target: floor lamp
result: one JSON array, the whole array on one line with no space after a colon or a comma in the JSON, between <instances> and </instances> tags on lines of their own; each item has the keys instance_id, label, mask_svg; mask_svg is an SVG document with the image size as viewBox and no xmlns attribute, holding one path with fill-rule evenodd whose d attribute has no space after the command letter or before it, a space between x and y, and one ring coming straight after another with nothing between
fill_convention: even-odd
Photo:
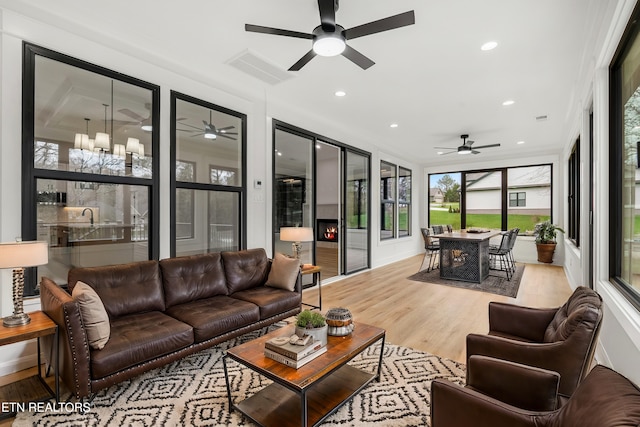
<instances>
[{"instance_id":1,"label":"floor lamp","mask_svg":"<svg viewBox=\"0 0 640 427\"><path fill-rule=\"evenodd\" d=\"M26 242L20 242L0 243L0 269L13 269L13 299L14 311L13 315L3 318L3 326L10 327L20 326L28 324L31 320L28 314L24 313L23 307L24 287L24 268L42 265L48 263L48 243L43 241L30 241Z\"/></svg>"},{"instance_id":2,"label":"floor lamp","mask_svg":"<svg viewBox=\"0 0 640 427\"><path fill-rule=\"evenodd\" d=\"M280 227L280 241L288 241L292 242L292 249L294 258L300 260L301 251L302 249L301 242L309 242L314 241L313 229L309 227Z\"/></svg>"}]
</instances>

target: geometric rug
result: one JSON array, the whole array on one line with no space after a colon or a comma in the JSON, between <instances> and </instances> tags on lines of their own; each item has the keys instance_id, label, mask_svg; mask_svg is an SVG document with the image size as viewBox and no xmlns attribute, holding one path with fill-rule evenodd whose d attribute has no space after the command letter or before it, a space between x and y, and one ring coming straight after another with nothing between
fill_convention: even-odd
<instances>
[{"instance_id":1,"label":"geometric rug","mask_svg":"<svg viewBox=\"0 0 640 427\"><path fill-rule=\"evenodd\" d=\"M424 282L475 290L497 294L515 298L517 295L519 287L525 267L524 264L518 264L514 276L508 281L504 272L492 270L487 278L480 283L475 283L449 279L440 278L440 270L436 269L430 271L422 270L406 279L410 280Z\"/></svg>"},{"instance_id":2,"label":"geometric rug","mask_svg":"<svg viewBox=\"0 0 640 427\"><path fill-rule=\"evenodd\" d=\"M229 413L222 358L225 350L267 332L269 328L263 328L186 357L167 366L153 370L98 393L86 414L72 411L35 413L29 412L18 413L14 426L187 426L252 426L256 425L236 411ZM430 384L434 378L445 378L463 386L465 375L465 364L418 351L385 343L380 382L374 381L324 422L322 426L415 426L430 425ZM233 399L236 403L252 395L272 382L252 371L228 360L229 375L233 380L232 387ZM374 372L379 356L379 343L354 359L350 364Z\"/></svg>"}]
</instances>

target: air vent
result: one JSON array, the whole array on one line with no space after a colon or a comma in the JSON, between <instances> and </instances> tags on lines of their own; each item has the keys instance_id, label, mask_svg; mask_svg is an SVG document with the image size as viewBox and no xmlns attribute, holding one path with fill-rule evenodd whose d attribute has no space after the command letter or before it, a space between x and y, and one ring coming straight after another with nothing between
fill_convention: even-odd
<instances>
[{"instance_id":1,"label":"air vent","mask_svg":"<svg viewBox=\"0 0 640 427\"><path fill-rule=\"evenodd\" d=\"M547 115L539 115L541 116L536 116L536 121L545 121L549 118L548 117Z\"/></svg>"},{"instance_id":2,"label":"air vent","mask_svg":"<svg viewBox=\"0 0 640 427\"><path fill-rule=\"evenodd\" d=\"M249 50L246 50L227 61L228 64L258 79L271 85L275 85L283 81L290 79L293 75L285 70L262 58Z\"/></svg>"}]
</instances>

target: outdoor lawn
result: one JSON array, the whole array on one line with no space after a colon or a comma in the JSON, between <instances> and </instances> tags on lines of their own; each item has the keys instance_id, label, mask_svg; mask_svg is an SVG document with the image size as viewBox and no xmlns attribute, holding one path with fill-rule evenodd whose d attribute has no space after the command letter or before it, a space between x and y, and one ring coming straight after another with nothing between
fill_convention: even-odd
<instances>
[{"instance_id":1,"label":"outdoor lawn","mask_svg":"<svg viewBox=\"0 0 640 427\"><path fill-rule=\"evenodd\" d=\"M536 224L549 219L549 216L537 215L530 215L508 214L508 228L519 228L521 234L525 234L527 230L532 232ZM467 222L466 227L471 228L473 227L478 228L501 229L501 214L466 214ZM451 213L446 209L430 209L430 224L451 224L454 229L460 229L460 213ZM451 203L453 209L457 208L458 203Z\"/></svg>"}]
</instances>

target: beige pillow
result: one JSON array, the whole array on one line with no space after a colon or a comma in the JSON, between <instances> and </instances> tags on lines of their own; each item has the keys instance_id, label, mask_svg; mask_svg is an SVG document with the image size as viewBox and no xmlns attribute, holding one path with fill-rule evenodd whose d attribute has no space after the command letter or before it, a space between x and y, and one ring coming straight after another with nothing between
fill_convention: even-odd
<instances>
[{"instance_id":1,"label":"beige pillow","mask_svg":"<svg viewBox=\"0 0 640 427\"><path fill-rule=\"evenodd\" d=\"M100 298L93 288L85 283L78 281L75 286L72 292L73 299L78 302L83 321L91 348L96 349L102 349L110 338L110 325L108 315Z\"/></svg>"},{"instance_id":2,"label":"beige pillow","mask_svg":"<svg viewBox=\"0 0 640 427\"><path fill-rule=\"evenodd\" d=\"M284 289L290 291L294 291L297 278L300 268L300 263L298 259L288 257L280 253L276 253L272 263L269 275L266 283L264 284L267 286Z\"/></svg>"}]
</instances>

